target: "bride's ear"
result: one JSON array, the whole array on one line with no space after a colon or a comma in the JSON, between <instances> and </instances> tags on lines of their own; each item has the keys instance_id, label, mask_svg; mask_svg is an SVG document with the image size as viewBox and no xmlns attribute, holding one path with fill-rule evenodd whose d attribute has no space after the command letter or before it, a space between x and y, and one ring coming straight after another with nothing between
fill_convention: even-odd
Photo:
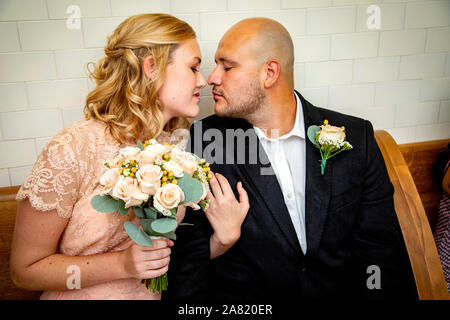
<instances>
[{"instance_id":1,"label":"bride's ear","mask_svg":"<svg viewBox=\"0 0 450 320\"><path fill-rule=\"evenodd\" d=\"M143 62L143 69L144 73L150 81L154 80L156 72L156 67L153 56L151 55L150 55L146 57Z\"/></svg>"}]
</instances>

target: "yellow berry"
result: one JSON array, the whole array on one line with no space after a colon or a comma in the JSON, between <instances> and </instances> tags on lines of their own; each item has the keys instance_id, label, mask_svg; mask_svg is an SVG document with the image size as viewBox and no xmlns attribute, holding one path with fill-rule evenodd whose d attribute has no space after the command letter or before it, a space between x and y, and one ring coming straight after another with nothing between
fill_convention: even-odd
<instances>
[{"instance_id":1,"label":"yellow berry","mask_svg":"<svg viewBox=\"0 0 450 320\"><path fill-rule=\"evenodd\" d=\"M132 171L130 174L130 177L134 177L134 173Z\"/></svg>"},{"instance_id":2,"label":"yellow berry","mask_svg":"<svg viewBox=\"0 0 450 320\"><path fill-rule=\"evenodd\" d=\"M344 126L340 127L344 130L345 130L345 127Z\"/></svg>"},{"instance_id":3,"label":"yellow berry","mask_svg":"<svg viewBox=\"0 0 450 320\"><path fill-rule=\"evenodd\" d=\"M129 162L130 164L134 164L134 160L130 160Z\"/></svg>"},{"instance_id":4,"label":"yellow berry","mask_svg":"<svg viewBox=\"0 0 450 320\"><path fill-rule=\"evenodd\" d=\"M163 176L162 179L163 182L166 182L168 180L167 176Z\"/></svg>"},{"instance_id":5,"label":"yellow berry","mask_svg":"<svg viewBox=\"0 0 450 320\"><path fill-rule=\"evenodd\" d=\"M169 154L164 154L163 158L165 159L163 160L169 160L170 157Z\"/></svg>"},{"instance_id":6,"label":"yellow berry","mask_svg":"<svg viewBox=\"0 0 450 320\"><path fill-rule=\"evenodd\" d=\"M211 171L208 175L208 179L209 177L211 179L213 176L212 172Z\"/></svg>"},{"instance_id":7,"label":"yellow berry","mask_svg":"<svg viewBox=\"0 0 450 320\"><path fill-rule=\"evenodd\" d=\"M174 175L172 171L169 171L168 174L169 177L173 177L173 175Z\"/></svg>"},{"instance_id":8,"label":"yellow berry","mask_svg":"<svg viewBox=\"0 0 450 320\"><path fill-rule=\"evenodd\" d=\"M201 164L204 164L206 161L203 157L200 161Z\"/></svg>"},{"instance_id":9,"label":"yellow berry","mask_svg":"<svg viewBox=\"0 0 450 320\"><path fill-rule=\"evenodd\" d=\"M124 172L123 171L122 169L119 169L119 173L120 175Z\"/></svg>"},{"instance_id":10,"label":"yellow berry","mask_svg":"<svg viewBox=\"0 0 450 320\"><path fill-rule=\"evenodd\" d=\"M168 182L163 182L161 186L164 187L167 183Z\"/></svg>"},{"instance_id":11,"label":"yellow berry","mask_svg":"<svg viewBox=\"0 0 450 320\"><path fill-rule=\"evenodd\" d=\"M167 175L168 174L167 170L163 170L163 175Z\"/></svg>"},{"instance_id":12,"label":"yellow berry","mask_svg":"<svg viewBox=\"0 0 450 320\"><path fill-rule=\"evenodd\" d=\"M210 165L207 161L205 164L206 167L209 167Z\"/></svg>"},{"instance_id":13,"label":"yellow berry","mask_svg":"<svg viewBox=\"0 0 450 320\"><path fill-rule=\"evenodd\" d=\"M207 169L208 168L202 168L202 171L206 173L207 171L208 173Z\"/></svg>"},{"instance_id":14,"label":"yellow berry","mask_svg":"<svg viewBox=\"0 0 450 320\"><path fill-rule=\"evenodd\" d=\"M329 123L328 120L325 119L324 122L325 126L326 125Z\"/></svg>"},{"instance_id":15,"label":"yellow berry","mask_svg":"<svg viewBox=\"0 0 450 320\"><path fill-rule=\"evenodd\" d=\"M177 178L176 180L175 177L172 181L171 180L172 184L178 184Z\"/></svg>"},{"instance_id":16,"label":"yellow berry","mask_svg":"<svg viewBox=\"0 0 450 320\"><path fill-rule=\"evenodd\" d=\"M210 172L211 169L208 167L204 169L206 169L206 172Z\"/></svg>"},{"instance_id":17,"label":"yellow berry","mask_svg":"<svg viewBox=\"0 0 450 320\"><path fill-rule=\"evenodd\" d=\"M134 174L137 170L137 168L136 167L132 167L131 170Z\"/></svg>"}]
</instances>

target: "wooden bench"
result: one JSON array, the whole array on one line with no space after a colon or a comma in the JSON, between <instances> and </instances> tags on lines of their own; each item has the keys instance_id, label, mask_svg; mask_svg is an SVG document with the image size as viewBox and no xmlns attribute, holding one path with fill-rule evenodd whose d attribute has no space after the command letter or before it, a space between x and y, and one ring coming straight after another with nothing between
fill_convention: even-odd
<instances>
[{"instance_id":1,"label":"wooden bench","mask_svg":"<svg viewBox=\"0 0 450 320\"><path fill-rule=\"evenodd\" d=\"M419 299L449 299L447 288L442 268L434 241L430 225L434 228L436 221L438 203L440 198L440 192L437 183L432 179L431 170L432 163L437 159L439 153L445 150L450 140L445 140L398 145L386 131L376 131L375 136L378 144L383 154L390 177L395 189L394 200L397 214L402 230L415 278ZM17 205L14 199L19 187L0 188L0 299L37 299L42 292L32 292L19 289L14 286L9 276L9 256Z\"/></svg>"}]
</instances>

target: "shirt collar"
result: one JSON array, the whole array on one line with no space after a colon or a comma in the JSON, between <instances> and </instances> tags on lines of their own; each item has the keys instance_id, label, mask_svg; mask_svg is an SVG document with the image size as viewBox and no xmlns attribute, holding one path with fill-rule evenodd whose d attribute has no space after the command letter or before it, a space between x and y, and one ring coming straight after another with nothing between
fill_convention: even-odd
<instances>
[{"instance_id":1,"label":"shirt collar","mask_svg":"<svg viewBox=\"0 0 450 320\"><path fill-rule=\"evenodd\" d=\"M280 137L277 139L286 139L292 136L297 136L303 139L305 139L304 121L303 115L302 104L300 99L298 95L294 92L297 104L296 109L296 116L294 126L291 131ZM255 126L253 126L254 129L259 139L273 140L275 139L267 138L267 137L263 131L259 128Z\"/></svg>"}]
</instances>

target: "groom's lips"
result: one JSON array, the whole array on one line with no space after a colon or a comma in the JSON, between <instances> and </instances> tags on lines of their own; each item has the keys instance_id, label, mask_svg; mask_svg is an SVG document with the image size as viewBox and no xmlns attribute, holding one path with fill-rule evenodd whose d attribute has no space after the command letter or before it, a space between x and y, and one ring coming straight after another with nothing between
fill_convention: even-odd
<instances>
[{"instance_id":1,"label":"groom's lips","mask_svg":"<svg viewBox=\"0 0 450 320\"><path fill-rule=\"evenodd\" d=\"M215 100L219 98L223 98L223 95L222 95L217 92L213 90L212 93L213 93L213 97Z\"/></svg>"}]
</instances>

